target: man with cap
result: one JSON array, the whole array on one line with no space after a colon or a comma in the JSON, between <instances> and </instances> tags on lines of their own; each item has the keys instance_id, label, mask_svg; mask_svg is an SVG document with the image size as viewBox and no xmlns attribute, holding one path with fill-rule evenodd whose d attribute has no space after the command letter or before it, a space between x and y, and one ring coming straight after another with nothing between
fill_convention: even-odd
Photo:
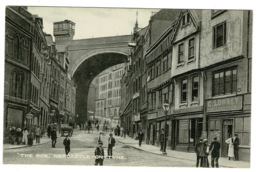
<instances>
[{"instance_id":1,"label":"man with cap","mask_svg":"<svg viewBox=\"0 0 260 172\"><path fill-rule=\"evenodd\" d=\"M66 137L63 142L64 147L65 145L65 149L66 159L68 156L69 151L70 153L70 140L67 134Z\"/></svg>"},{"instance_id":2,"label":"man with cap","mask_svg":"<svg viewBox=\"0 0 260 172\"><path fill-rule=\"evenodd\" d=\"M109 134L108 145L108 158L112 158L112 154L113 148L115 145L115 139L113 138L113 134L111 133Z\"/></svg>"},{"instance_id":3,"label":"man with cap","mask_svg":"<svg viewBox=\"0 0 260 172\"><path fill-rule=\"evenodd\" d=\"M162 129L160 134L159 137L160 144L161 146L160 151L162 151L163 153L164 149L164 129Z\"/></svg>"},{"instance_id":4,"label":"man with cap","mask_svg":"<svg viewBox=\"0 0 260 172\"><path fill-rule=\"evenodd\" d=\"M54 127L52 131L51 132L52 148L53 147L54 148L56 144L57 135L56 130Z\"/></svg>"},{"instance_id":5,"label":"man with cap","mask_svg":"<svg viewBox=\"0 0 260 172\"><path fill-rule=\"evenodd\" d=\"M201 156L199 156L200 154L200 148L203 147L203 138L200 138L199 142L198 143L197 142L195 146L196 158L196 167L199 167L199 164L201 164L201 166L203 161Z\"/></svg>"},{"instance_id":6,"label":"man with cap","mask_svg":"<svg viewBox=\"0 0 260 172\"><path fill-rule=\"evenodd\" d=\"M210 145L209 149L211 152L211 165L214 169L214 165L217 168L219 168L219 164L218 162L220 155L220 147L221 147L220 143L217 139L217 137L214 137L213 140Z\"/></svg>"},{"instance_id":7,"label":"man with cap","mask_svg":"<svg viewBox=\"0 0 260 172\"><path fill-rule=\"evenodd\" d=\"M102 146L103 146L103 142L101 141L98 142L98 147L96 148L94 153L95 155L95 165L99 165L102 166L103 165L104 157L104 150Z\"/></svg>"}]
</instances>

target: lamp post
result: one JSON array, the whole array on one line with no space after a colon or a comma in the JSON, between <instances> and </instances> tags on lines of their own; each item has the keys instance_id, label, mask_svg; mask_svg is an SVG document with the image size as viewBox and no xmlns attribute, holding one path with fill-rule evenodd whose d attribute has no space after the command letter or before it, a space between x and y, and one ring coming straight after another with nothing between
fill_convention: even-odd
<instances>
[{"instance_id":1,"label":"lamp post","mask_svg":"<svg viewBox=\"0 0 260 172\"><path fill-rule=\"evenodd\" d=\"M170 108L168 101L169 100L166 100L163 105L163 109L165 114L165 128L164 139L164 143L163 152L164 150L163 154L166 155L167 154L166 151L166 146L167 146L166 142L167 144L166 139L167 125L167 114L169 110L169 106Z\"/></svg>"}]
</instances>

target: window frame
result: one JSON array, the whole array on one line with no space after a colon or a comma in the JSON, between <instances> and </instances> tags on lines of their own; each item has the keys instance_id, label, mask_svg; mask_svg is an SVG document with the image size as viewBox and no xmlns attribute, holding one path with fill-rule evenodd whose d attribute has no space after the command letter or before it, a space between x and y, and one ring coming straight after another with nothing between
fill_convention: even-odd
<instances>
[{"instance_id":1,"label":"window frame","mask_svg":"<svg viewBox=\"0 0 260 172\"><path fill-rule=\"evenodd\" d=\"M179 44L178 47L178 64L185 62L184 61L184 43L183 42ZM181 47L182 45L182 49L181 51ZM182 58L179 57L183 56L182 57Z\"/></svg>"},{"instance_id":2,"label":"window frame","mask_svg":"<svg viewBox=\"0 0 260 172\"><path fill-rule=\"evenodd\" d=\"M227 41L227 26L226 21L219 23L214 26L213 27L213 49L215 49L225 46ZM223 26L222 31L222 35L223 39L221 45L217 45L220 43L218 43L218 39L221 39L221 36L217 35L219 34L218 31L219 27L220 27Z\"/></svg>"},{"instance_id":3,"label":"window frame","mask_svg":"<svg viewBox=\"0 0 260 172\"><path fill-rule=\"evenodd\" d=\"M188 78L183 78L181 81L181 94L180 99L181 97L181 103L187 103L188 96L187 98L188 92ZM184 81L186 81L186 89L185 90L183 89ZM183 100L183 96L184 92L186 95L186 100Z\"/></svg>"},{"instance_id":4,"label":"window frame","mask_svg":"<svg viewBox=\"0 0 260 172\"><path fill-rule=\"evenodd\" d=\"M188 60L191 60L195 58L195 37L193 37L189 39L188 42L188 47L189 45L188 50ZM191 49L193 49L193 54L191 57ZM193 45L190 45L190 42L193 41Z\"/></svg>"}]
</instances>

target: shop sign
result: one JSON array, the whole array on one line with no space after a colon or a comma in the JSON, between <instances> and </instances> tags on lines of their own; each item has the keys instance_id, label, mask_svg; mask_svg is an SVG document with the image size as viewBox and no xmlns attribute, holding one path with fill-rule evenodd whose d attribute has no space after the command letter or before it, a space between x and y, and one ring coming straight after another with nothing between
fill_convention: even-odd
<instances>
[{"instance_id":1,"label":"shop sign","mask_svg":"<svg viewBox=\"0 0 260 172\"><path fill-rule=\"evenodd\" d=\"M206 103L206 111L208 112L212 112L227 111L236 110L240 110L242 109L242 105L243 101L242 96L235 96L236 97L219 98L221 99L207 100Z\"/></svg>"}]
</instances>

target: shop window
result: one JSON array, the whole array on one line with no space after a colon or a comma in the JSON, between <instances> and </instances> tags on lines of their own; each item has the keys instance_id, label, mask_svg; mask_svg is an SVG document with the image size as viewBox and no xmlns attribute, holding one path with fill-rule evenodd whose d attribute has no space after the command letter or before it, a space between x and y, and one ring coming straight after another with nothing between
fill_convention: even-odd
<instances>
[{"instance_id":1,"label":"shop window","mask_svg":"<svg viewBox=\"0 0 260 172\"><path fill-rule=\"evenodd\" d=\"M178 48L178 63L180 63L184 62L184 44L183 43L179 45Z\"/></svg>"},{"instance_id":2,"label":"shop window","mask_svg":"<svg viewBox=\"0 0 260 172\"><path fill-rule=\"evenodd\" d=\"M198 92L199 88L199 77L198 76L194 76L192 82L192 101L198 101L198 94L199 90Z\"/></svg>"},{"instance_id":3,"label":"shop window","mask_svg":"<svg viewBox=\"0 0 260 172\"><path fill-rule=\"evenodd\" d=\"M231 94L235 94L237 89L237 70L235 69L226 69L214 73L213 76L213 96L220 95Z\"/></svg>"},{"instance_id":4,"label":"shop window","mask_svg":"<svg viewBox=\"0 0 260 172\"><path fill-rule=\"evenodd\" d=\"M240 139L240 145L249 146L250 144L250 117L246 117L242 118L235 118L235 134L238 134L238 138Z\"/></svg>"},{"instance_id":5,"label":"shop window","mask_svg":"<svg viewBox=\"0 0 260 172\"><path fill-rule=\"evenodd\" d=\"M187 101L187 79L183 79L181 83L181 103L186 103Z\"/></svg>"},{"instance_id":6,"label":"shop window","mask_svg":"<svg viewBox=\"0 0 260 172\"><path fill-rule=\"evenodd\" d=\"M221 23L213 27L213 48L217 48L225 45L226 43L226 22L222 22L224 23Z\"/></svg>"}]
</instances>

